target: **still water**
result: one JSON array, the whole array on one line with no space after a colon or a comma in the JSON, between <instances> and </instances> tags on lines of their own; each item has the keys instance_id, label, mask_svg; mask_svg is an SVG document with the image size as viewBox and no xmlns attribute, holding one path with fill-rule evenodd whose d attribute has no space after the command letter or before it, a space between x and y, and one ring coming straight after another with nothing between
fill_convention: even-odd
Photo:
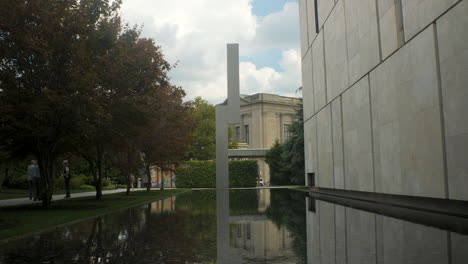
<instances>
[{"instance_id":1,"label":"still water","mask_svg":"<svg viewBox=\"0 0 468 264\"><path fill-rule=\"evenodd\" d=\"M85 221L48 232L14 241L0 247L0 263L194 263L374 263L434 263L449 264L468 263L468 237L447 225L438 225L431 222L403 220L383 214L374 213L308 197L303 192L281 189L262 190L194 191L90 220Z\"/></svg>"}]
</instances>

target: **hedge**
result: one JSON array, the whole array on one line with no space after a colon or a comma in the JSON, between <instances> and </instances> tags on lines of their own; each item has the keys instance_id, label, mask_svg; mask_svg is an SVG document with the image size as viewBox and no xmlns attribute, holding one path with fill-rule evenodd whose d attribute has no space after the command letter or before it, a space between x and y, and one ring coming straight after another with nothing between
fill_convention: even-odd
<instances>
[{"instance_id":1,"label":"hedge","mask_svg":"<svg viewBox=\"0 0 468 264\"><path fill-rule=\"evenodd\" d=\"M176 178L176 184L178 188L192 188L196 187L203 188L212 188L216 187L216 169L215 161L188 161L184 166L177 168L175 172ZM229 183L229 187L255 187L257 183L257 178L259 177L258 170L258 165L256 160L242 160L240 161L229 161L229 172L230 176Z\"/></svg>"}]
</instances>

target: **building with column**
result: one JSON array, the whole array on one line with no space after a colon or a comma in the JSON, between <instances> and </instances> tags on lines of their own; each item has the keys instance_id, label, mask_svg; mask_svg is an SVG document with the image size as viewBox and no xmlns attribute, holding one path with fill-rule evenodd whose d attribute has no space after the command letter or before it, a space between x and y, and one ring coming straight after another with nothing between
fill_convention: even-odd
<instances>
[{"instance_id":1,"label":"building with column","mask_svg":"<svg viewBox=\"0 0 468 264\"><path fill-rule=\"evenodd\" d=\"M317 187L349 191L364 191L380 194L403 195L468 201L468 0L299 0L301 36L304 113L306 182Z\"/></svg>"},{"instance_id":2,"label":"building with column","mask_svg":"<svg viewBox=\"0 0 468 264\"><path fill-rule=\"evenodd\" d=\"M296 110L301 99L297 98L264 93L259 93L252 95L241 95L240 108L241 120L240 124L232 125L232 138L240 143L240 148L253 149L269 149L277 139L281 144L289 138L289 127L295 119ZM257 157L258 162L261 176L265 183L269 183L270 179L269 169L264 157Z\"/></svg>"}]
</instances>

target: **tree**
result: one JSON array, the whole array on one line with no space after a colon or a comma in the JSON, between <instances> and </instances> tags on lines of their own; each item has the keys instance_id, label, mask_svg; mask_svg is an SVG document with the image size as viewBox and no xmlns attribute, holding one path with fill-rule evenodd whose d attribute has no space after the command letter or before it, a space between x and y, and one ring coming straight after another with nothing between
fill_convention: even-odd
<instances>
[{"instance_id":1,"label":"tree","mask_svg":"<svg viewBox=\"0 0 468 264\"><path fill-rule=\"evenodd\" d=\"M292 184L301 185L305 185L304 148L304 140L303 117L303 106L302 99L296 112L297 119L291 124L290 129L291 137L285 142L282 155L283 163L284 161L283 173L287 175L289 179Z\"/></svg>"},{"instance_id":2,"label":"tree","mask_svg":"<svg viewBox=\"0 0 468 264\"><path fill-rule=\"evenodd\" d=\"M173 166L179 162L187 151L192 141L192 134L194 125L194 121L191 112L192 107L190 103L184 103L183 99L185 92L179 87L171 85L167 85L156 91L157 95L147 97L147 101L145 108L150 118L147 123L146 127L141 130L137 139L139 148L142 153L148 183L147 190L149 191L151 187L150 163L159 166L163 171L172 170ZM163 183L160 188L164 188Z\"/></svg>"},{"instance_id":3,"label":"tree","mask_svg":"<svg viewBox=\"0 0 468 264\"><path fill-rule=\"evenodd\" d=\"M270 168L270 183L277 185L283 185L294 184L301 185L305 184L304 151L304 141L303 118L303 107L302 100L296 112L297 119L291 124L290 129L291 136L283 145L276 141L272 148L266 153L266 161Z\"/></svg>"},{"instance_id":4,"label":"tree","mask_svg":"<svg viewBox=\"0 0 468 264\"><path fill-rule=\"evenodd\" d=\"M60 1L39 0L35 1L0 1L0 137L8 140L0 142L6 148L21 152L33 153L38 160L42 178L42 200L45 207L49 206L51 202L55 169L54 164L58 156L66 150L62 147L68 136L67 131L75 127L75 110L82 100L83 92L75 80L82 77L75 67L79 56L78 50L90 32L94 30L102 19L114 15L120 1L110 4L108 0Z\"/></svg>"},{"instance_id":5,"label":"tree","mask_svg":"<svg viewBox=\"0 0 468 264\"><path fill-rule=\"evenodd\" d=\"M195 128L193 134L193 143L187 154L186 159L204 160L211 160L215 158L215 152L216 148L215 141L215 134L216 130L215 119L215 107L200 97L196 97L193 102L193 110L192 115L195 121Z\"/></svg>"},{"instance_id":6,"label":"tree","mask_svg":"<svg viewBox=\"0 0 468 264\"><path fill-rule=\"evenodd\" d=\"M287 185L289 182L287 175L284 174L283 171L284 162L282 157L284 146L282 143L281 145L277 139L274 144L271 148L266 154L265 162L269 165L270 171L270 180L271 184L276 185Z\"/></svg>"}]
</instances>

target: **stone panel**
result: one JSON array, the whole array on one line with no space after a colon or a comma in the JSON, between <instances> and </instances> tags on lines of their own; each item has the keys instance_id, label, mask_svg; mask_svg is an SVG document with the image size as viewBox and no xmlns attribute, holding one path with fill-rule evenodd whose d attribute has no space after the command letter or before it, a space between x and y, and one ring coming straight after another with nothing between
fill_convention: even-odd
<instances>
[{"instance_id":1,"label":"stone panel","mask_svg":"<svg viewBox=\"0 0 468 264\"><path fill-rule=\"evenodd\" d=\"M336 245L335 249L336 253L336 264L346 264L346 218L345 207L340 205L335 205L335 218L336 230L335 228L336 236Z\"/></svg>"},{"instance_id":2,"label":"stone panel","mask_svg":"<svg viewBox=\"0 0 468 264\"><path fill-rule=\"evenodd\" d=\"M377 22L377 9L375 0L348 0L344 2L346 22L346 38L348 59L349 83L354 83L378 64L380 60L379 47L379 40Z\"/></svg>"},{"instance_id":3,"label":"stone panel","mask_svg":"<svg viewBox=\"0 0 468 264\"><path fill-rule=\"evenodd\" d=\"M314 77L313 82L314 92L315 112L317 112L326 105L327 101L326 97L327 93L327 90L325 76L325 65L323 35L323 30L318 35L315 41L312 45L311 49L312 53L313 69L313 75Z\"/></svg>"},{"instance_id":4,"label":"stone panel","mask_svg":"<svg viewBox=\"0 0 468 264\"><path fill-rule=\"evenodd\" d=\"M335 264L335 205L327 202L317 201L319 209L320 225L320 254L321 264Z\"/></svg>"},{"instance_id":5,"label":"stone panel","mask_svg":"<svg viewBox=\"0 0 468 264\"><path fill-rule=\"evenodd\" d=\"M340 96L331 103L332 115L332 128L333 150L333 163L334 181L334 185L336 189L344 189L345 185L344 172L343 145L342 107L341 100Z\"/></svg>"},{"instance_id":6,"label":"stone panel","mask_svg":"<svg viewBox=\"0 0 468 264\"><path fill-rule=\"evenodd\" d=\"M439 48L441 80L445 125L448 168L449 194L449 198L468 200L468 162L466 158L468 154L468 64L468 1L463 1L456 6L437 21L438 44Z\"/></svg>"},{"instance_id":7,"label":"stone panel","mask_svg":"<svg viewBox=\"0 0 468 264\"><path fill-rule=\"evenodd\" d=\"M335 0L317 0L318 2L318 7L319 25L322 26L323 26L326 20L333 8L335 4ZM313 4L313 0L309 2L312 2Z\"/></svg>"},{"instance_id":8,"label":"stone panel","mask_svg":"<svg viewBox=\"0 0 468 264\"><path fill-rule=\"evenodd\" d=\"M383 225L378 225L378 242L382 246L378 256L381 263L402 263L429 264L448 263L448 243L446 231L385 216L377 215L377 221L381 221Z\"/></svg>"},{"instance_id":9,"label":"stone panel","mask_svg":"<svg viewBox=\"0 0 468 264\"><path fill-rule=\"evenodd\" d=\"M455 233L451 233L451 236L450 234L452 249L451 247L452 264L465 264L468 259L468 236Z\"/></svg>"},{"instance_id":10,"label":"stone panel","mask_svg":"<svg viewBox=\"0 0 468 264\"><path fill-rule=\"evenodd\" d=\"M309 47L313 43L317 35L316 31L315 18L315 9L314 0L307 0L307 19L308 29L309 43Z\"/></svg>"},{"instance_id":11,"label":"stone panel","mask_svg":"<svg viewBox=\"0 0 468 264\"><path fill-rule=\"evenodd\" d=\"M302 56L300 57L304 57L307 51L308 47L308 34L307 19L307 15L306 0L299 0L299 20L300 30L301 48L301 52Z\"/></svg>"},{"instance_id":12,"label":"stone panel","mask_svg":"<svg viewBox=\"0 0 468 264\"><path fill-rule=\"evenodd\" d=\"M371 73L371 91L374 151L376 191L380 192L396 194L414 195L445 198L445 191L439 98L433 27L430 27L406 45Z\"/></svg>"},{"instance_id":13,"label":"stone panel","mask_svg":"<svg viewBox=\"0 0 468 264\"><path fill-rule=\"evenodd\" d=\"M331 112L330 106L329 104L317 114L317 123L318 145L318 185L319 187L334 188L333 169L333 156L332 139L332 135Z\"/></svg>"},{"instance_id":14,"label":"stone panel","mask_svg":"<svg viewBox=\"0 0 468 264\"><path fill-rule=\"evenodd\" d=\"M366 191L374 191L373 163L372 150L372 144L371 121L370 113L369 92L368 77L366 76L342 95L343 119L344 164L346 179L346 184L345 188L349 190Z\"/></svg>"},{"instance_id":15,"label":"stone panel","mask_svg":"<svg viewBox=\"0 0 468 264\"><path fill-rule=\"evenodd\" d=\"M307 173L317 173L317 169L318 165L317 160L317 120L316 115L304 123L304 127L305 151L305 169L306 185L308 185ZM317 178L316 181L317 183Z\"/></svg>"},{"instance_id":16,"label":"stone panel","mask_svg":"<svg viewBox=\"0 0 468 264\"><path fill-rule=\"evenodd\" d=\"M428 25L432 23L435 19L441 15L459 0L402 0L403 15L404 25L404 30L405 40L408 40L414 36L418 33Z\"/></svg>"},{"instance_id":17,"label":"stone panel","mask_svg":"<svg viewBox=\"0 0 468 264\"><path fill-rule=\"evenodd\" d=\"M339 1L336 5L324 27L325 51L326 71L327 93L327 98L328 102L331 101L341 93L348 87L348 72L345 22L344 8L343 1Z\"/></svg>"},{"instance_id":18,"label":"stone panel","mask_svg":"<svg viewBox=\"0 0 468 264\"><path fill-rule=\"evenodd\" d=\"M375 217L374 214L350 208L346 208L347 254L347 264L376 264L376 247L375 243L376 239Z\"/></svg>"},{"instance_id":19,"label":"stone panel","mask_svg":"<svg viewBox=\"0 0 468 264\"><path fill-rule=\"evenodd\" d=\"M304 120L306 120L314 114L314 96L312 68L312 54L310 50L305 56L302 62L302 80L303 106L303 110Z\"/></svg>"},{"instance_id":20,"label":"stone panel","mask_svg":"<svg viewBox=\"0 0 468 264\"><path fill-rule=\"evenodd\" d=\"M313 263L320 264L320 232L319 217L318 213L313 212L306 210L306 217L307 239L307 263ZM313 202L317 204L318 201L311 199L306 199L306 205L309 209L309 202ZM317 212L319 212L319 208L317 208Z\"/></svg>"},{"instance_id":21,"label":"stone panel","mask_svg":"<svg viewBox=\"0 0 468 264\"><path fill-rule=\"evenodd\" d=\"M378 5L379 22L380 26L380 31L382 58L383 60L396 50L403 45L404 42L402 17L401 0L396 1L394 0L386 0L382 1L377 1Z\"/></svg>"}]
</instances>

